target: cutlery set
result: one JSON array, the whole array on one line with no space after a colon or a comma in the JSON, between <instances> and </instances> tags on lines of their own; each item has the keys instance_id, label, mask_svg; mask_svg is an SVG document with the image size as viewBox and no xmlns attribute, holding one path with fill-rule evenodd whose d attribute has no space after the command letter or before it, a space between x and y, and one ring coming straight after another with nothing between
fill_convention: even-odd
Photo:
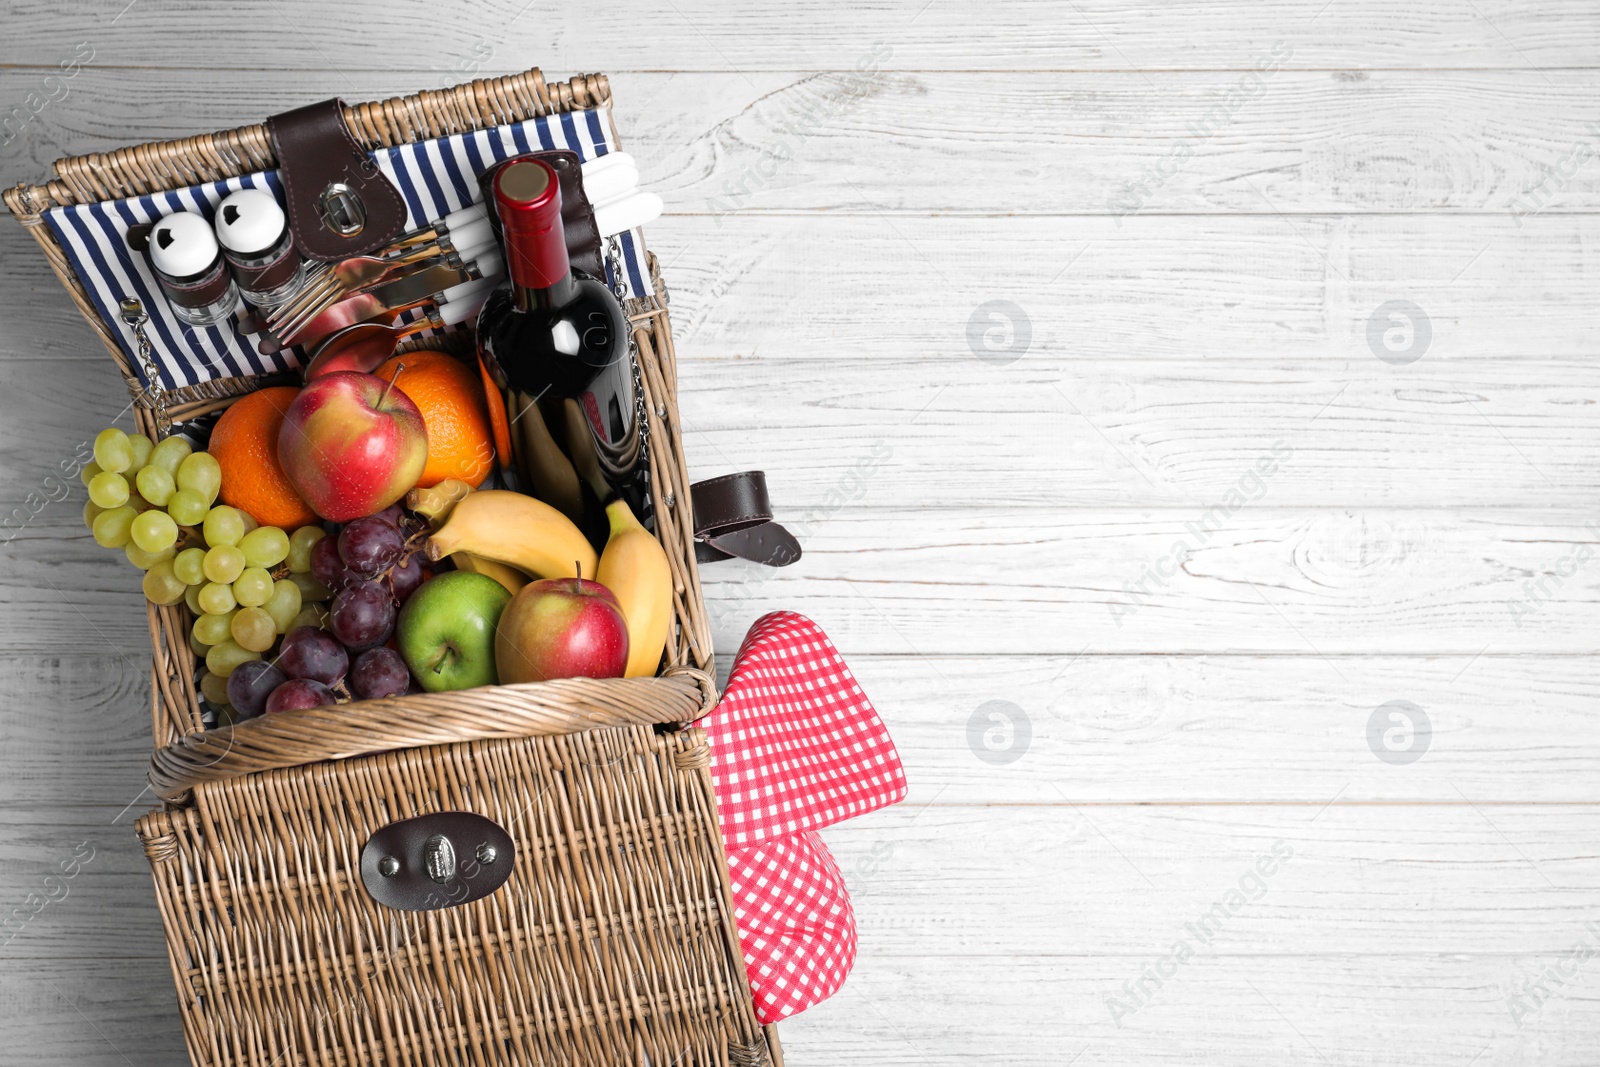
<instances>
[{"instance_id":1,"label":"cutlery set","mask_svg":"<svg viewBox=\"0 0 1600 1067\"><path fill-rule=\"evenodd\" d=\"M195 326L217 325L231 317L239 333L255 337L255 349L267 356L294 346L307 350L308 365L322 361L377 363L410 334L471 321L506 268L494 227L481 200L395 237L384 248L329 263L308 263L295 248L286 217L270 194L246 188L222 200L213 223L196 212L177 212L138 230L136 249L147 254L165 296L179 317ZM663 212L660 196L639 190L637 165L628 153L612 152L581 164L584 185L602 241L655 220ZM419 315L404 325L396 320L409 311Z\"/></svg>"}]
</instances>

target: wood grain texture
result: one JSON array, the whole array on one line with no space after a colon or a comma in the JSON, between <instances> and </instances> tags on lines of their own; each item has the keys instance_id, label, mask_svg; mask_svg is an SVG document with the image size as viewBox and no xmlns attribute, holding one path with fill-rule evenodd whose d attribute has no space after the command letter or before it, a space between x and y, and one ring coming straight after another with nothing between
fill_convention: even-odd
<instances>
[{"instance_id":1,"label":"wood grain texture","mask_svg":"<svg viewBox=\"0 0 1600 1067\"><path fill-rule=\"evenodd\" d=\"M106 65L340 71L354 82L371 69L432 72L439 84L535 63L562 70L850 70L878 41L890 45L898 68L934 71L991 68L1011 71L1246 68L1281 39L1296 40L1296 64L1311 68L1352 66L1538 68L1593 65L1600 29L1593 8L1576 0L1418 4L1398 9L1379 0L1238 2L1199 8L1175 7L1155 1L1083 0L1064 6L1041 0L1006 0L977 9L920 0L867 7L841 7L816 0L774 8L731 9L712 0L682 0L603 9L593 5L529 6L522 0L485 0L440 19L437 7L422 0L385 4L365 24L367 48L346 43L354 15L306 0L230 5L225 22L234 40L223 44L200 12L157 5L121 14L122 7L74 0L63 4L20 3L10 12L12 32L0 63L38 66L84 39L94 43L97 61ZM204 40L208 47L173 55L173 38Z\"/></svg>"},{"instance_id":2,"label":"wood grain texture","mask_svg":"<svg viewBox=\"0 0 1600 1067\"><path fill-rule=\"evenodd\" d=\"M1562 952L1600 916L1593 892L1600 827L1592 806L1502 806L1473 796L1451 805L1358 805L1330 793L1319 805L950 805L922 790L904 805L825 833L850 886L863 942L871 953L917 958L1002 954L1023 957L1154 958L1241 882L1250 903L1236 907L1206 946L1220 954L1383 956L1393 954L1509 955ZM6 961L143 956L163 952L148 865L130 827L135 814L109 806L61 806L46 817L8 814L11 835L0 851L9 866L0 883L0 936ZM61 888L50 882L68 856L93 855ZM1248 877L1276 845L1283 856L1275 873ZM1421 908L1427 921L1399 922L1396 912ZM30 893L57 898L34 912Z\"/></svg>"},{"instance_id":3,"label":"wood grain texture","mask_svg":"<svg viewBox=\"0 0 1600 1067\"><path fill-rule=\"evenodd\" d=\"M1590 657L1364 655L1337 660L1343 679L1317 656L1083 655L1039 656L856 656L850 664L865 692L879 699L911 780L911 806L1100 804L1257 803L1309 805L1308 818L1335 796L1342 803L1462 803L1457 788L1477 803L1595 803L1600 742L1591 728L1597 693ZM1406 766L1384 763L1372 750L1367 727L1376 710L1393 700L1410 700L1428 716L1432 732L1419 760ZM1011 729L990 719L984 708L996 700L1010 705Z\"/></svg>"},{"instance_id":4,"label":"wood grain texture","mask_svg":"<svg viewBox=\"0 0 1600 1067\"><path fill-rule=\"evenodd\" d=\"M1581 360L1600 343L1600 270L1587 250L1600 241L1600 216L1485 217L1470 222L1437 216L1245 216L1094 218L730 216L721 227L704 217L663 217L648 232L672 295L675 336L684 363L707 357L784 360L911 358L925 361L924 375L942 384L985 370L1021 371L1066 360L1185 360L1205 374L1216 360L1351 366L1381 380L1389 371L1434 375L1468 358L1557 363L1544 381L1567 382L1562 361ZM32 357L107 359L57 285L38 274L40 256L28 237L6 228L0 283L20 282L0 307L20 327L7 352ZM1430 332L1420 362L1397 368L1376 358L1367 333L1376 312L1394 299L1419 305ZM996 299L1017 305L1011 332L979 310ZM1017 357L1004 365L975 359L974 346L994 360ZM686 389L698 385L686 369Z\"/></svg>"},{"instance_id":5,"label":"wood grain texture","mask_svg":"<svg viewBox=\"0 0 1600 1067\"><path fill-rule=\"evenodd\" d=\"M738 462L763 468L793 516L888 502L905 508L1138 505L1153 508L1202 509L1238 490L1281 506L1505 507L1592 497L1600 484L1600 376L1581 358L1536 367L1519 360L1422 361L1407 368L1367 361L1275 363L1220 358L1209 362L1030 357L1004 368L957 358L895 358L886 353L865 358L741 360L695 360L684 364L686 444L696 471L717 472ZM1275 461L1265 489L1252 485L1262 456Z\"/></svg>"},{"instance_id":6,"label":"wood grain texture","mask_svg":"<svg viewBox=\"0 0 1600 1067\"><path fill-rule=\"evenodd\" d=\"M866 361L894 351L928 360L927 375L949 380L941 359L962 370L990 367L976 360L968 333L1004 325L976 314L988 301L1010 301L1028 322L1026 345L1000 328L984 351L995 359L1019 356L1008 368L1051 359L1184 359L1202 371L1217 359L1306 360L1387 370L1368 343L1368 323L1387 302L1407 299L1420 307L1431 328L1423 358L1439 365L1469 358L1584 358L1600 341L1600 306L1590 254L1600 222L1594 215L1454 219L1424 214L1387 216L1045 217L902 217L868 216L704 219L667 217L649 230L672 288L680 348L688 357L815 358L845 354Z\"/></svg>"},{"instance_id":7,"label":"wood grain texture","mask_svg":"<svg viewBox=\"0 0 1600 1067\"><path fill-rule=\"evenodd\" d=\"M45 91L48 70L86 41L95 58L0 148L0 181L38 180L54 157L236 125L321 97L373 98L540 63L554 76L599 69L613 75L621 134L669 210L648 232L673 295L686 447L697 477L762 466L807 556L779 573L723 563L705 571L721 664L763 610L798 609L827 629L888 721L908 767L910 801L827 833L856 898L862 953L844 992L781 1028L790 1063L1590 1064L1600 1057L1593 962L1560 971L1597 934L1596 533L1599 163L1595 8L1568 0L1460 4L1290 0L1193 8L1113 0L728 9L705 3L537 8L490 0L451 12L423 4L94 5L14 3L0 47L0 117ZM148 639L132 570L78 527L81 493L34 508L62 460L124 408L119 381L25 235L0 226L0 511L26 517L1 531L0 743L13 758L0 787L0 916L24 908L79 841L97 849L68 892L0 938L0 997L9 1048L36 1064L174 1064L184 1056L148 871L128 824L143 807ZM1200 951L1128 1015L1110 1007L1280 841L1294 854ZM1368 736L1375 710L1409 700L1430 719L1427 752L1409 765L1383 761ZM1383 362L1384 304L1416 303L1431 337L1416 363ZM327 33L363 21L373 43L346 49ZM1552 995L1529 1014L1513 1009L1542 980ZM949 179L979 173L981 196Z\"/></svg>"},{"instance_id":8,"label":"wood grain texture","mask_svg":"<svg viewBox=\"0 0 1600 1067\"><path fill-rule=\"evenodd\" d=\"M1341 657L1348 682L1315 655L1005 655L979 656L851 655L851 666L865 692L878 698L912 781L912 805L1239 803L1241 781L1249 781L1251 802L1321 806L1334 796L1347 803L1452 802L1455 786L1480 803L1600 804L1600 742L1589 728L1598 693L1589 657L1506 655ZM18 813L88 804L133 806L124 821L149 806L143 767L150 745L144 676L116 655L0 657L0 685L10 691L53 695L29 713L0 718L0 749L16 754L11 772L0 780L0 809ZM1376 759L1367 737L1368 721L1380 706L1397 699L1411 700L1428 715L1432 732L1424 760L1399 768ZM969 731L976 716L986 732L993 723L980 711L993 700L1013 704L1024 736L996 734L989 741L1016 758L992 763L980 757Z\"/></svg>"},{"instance_id":9,"label":"wood grain texture","mask_svg":"<svg viewBox=\"0 0 1600 1067\"><path fill-rule=\"evenodd\" d=\"M1122 215L1128 213L1495 213L1593 211L1600 203L1600 126L1590 104L1600 83L1595 70L1561 70L1533 79L1518 71L1293 71L1293 45L1286 41L1256 77L1228 70L1103 73L925 73L887 69L713 73L611 72L619 122L648 182L675 215L777 212ZM5 181L37 180L57 157L122 147L132 127L162 139L245 124L311 96L353 96L350 73L312 70L291 79L257 74L218 79L204 70L111 70L90 63L73 76L65 93L15 129L0 171ZM358 75L362 97L415 92L418 74L376 70ZM35 69L0 70L0 101L26 99L42 82ZM1003 175L1003 196L974 196L960 173ZM945 166L921 165L932 155Z\"/></svg>"},{"instance_id":10,"label":"wood grain texture","mask_svg":"<svg viewBox=\"0 0 1600 1067\"><path fill-rule=\"evenodd\" d=\"M954 958L863 954L850 981L838 996L786 1024L781 1031L790 1063L877 1063L897 1067L992 1061L1018 1063L1077 1063L1099 1067L1128 1063L1256 1062L1286 1064L1361 1063L1454 1067L1473 1060L1496 1067L1536 1063L1558 1067L1583 1067L1600 1054L1600 1007L1586 973L1516 1028L1507 999L1560 961L1558 956L1530 954L1504 958L1400 955L1354 959L1344 956L1238 956L1197 959L1163 986L1148 1007L1114 1025L1104 1002L1145 967L1150 959L1022 958L996 954ZM30 1050L28 1063L50 1067L165 1067L186 1061L180 1034L163 1023L170 1011L171 979L165 959L146 958L31 962L0 977L0 997L17 1012L7 1021L9 1045Z\"/></svg>"},{"instance_id":11,"label":"wood grain texture","mask_svg":"<svg viewBox=\"0 0 1600 1067\"><path fill-rule=\"evenodd\" d=\"M1560 962L1557 956L1529 956L1497 961L1458 956L1402 955L1379 959L1308 955L1195 959L1163 984L1148 1006L1114 1024L1105 1002L1155 962L1155 957L1122 960L1114 967L1081 959L1032 959L997 954L938 959L904 957L864 959L842 994L789 1024L783 1031L786 1054L808 1063L861 1062L910 1067L949 1063L998 1062L1109 1067L1122 1064L1268 1063L1301 1065L1400 1064L1434 1067L1540 1065L1582 1067L1600 1055L1600 1007L1588 969L1517 1027L1507 1001Z\"/></svg>"},{"instance_id":12,"label":"wood grain texture","mask_svg":"<svg viewBox=\"0 0 1600 1067\"><path fill-rule=\"evenodd\" d=\"M1599 539L1590 513L1280 510L1264 500L1223 517L1221 505L1186 513L1083 509L953 509L907 513L875 507L841 510L816 525L801 563L773 574L739 562L708 573L705 585L720 648L763 612L801 601L826 630L857 651L937 656L982 653L1274 652L1318 655L1330 675L1349 678L1336 656L1403 652L1418 655L1530 652L1595 653L1600 570L1588 565Z\"/></svg>"}]
</instances>

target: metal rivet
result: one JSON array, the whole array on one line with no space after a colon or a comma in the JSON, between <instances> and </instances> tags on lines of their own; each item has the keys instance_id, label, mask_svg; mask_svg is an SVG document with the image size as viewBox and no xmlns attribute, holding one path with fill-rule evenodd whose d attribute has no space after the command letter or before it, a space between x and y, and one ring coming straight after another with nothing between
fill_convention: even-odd
<instances>
[{"instance_id":1,"label":"metal rivet","mask_svg":"<svg viewBox=\"0 0 1600 1067\"><path fill-rule=\"evenodd\" d=\"M396 876L400 869L400 864L398 860L391 856L386 856L381 859L378 864L378 871L382 876L387 878Z\"/></svg>"},{"instance_id":2,"label":"metal rivet","mask_svg":"<svg viewBox=\"0 0 1600 1067\"><path fill-rule=\"evenodd\" d=\"M486 843L479 845L475 853L477 861L485 866L494 863L497 858L497 851L491 844Z\"/></svg>"}]
</instances>

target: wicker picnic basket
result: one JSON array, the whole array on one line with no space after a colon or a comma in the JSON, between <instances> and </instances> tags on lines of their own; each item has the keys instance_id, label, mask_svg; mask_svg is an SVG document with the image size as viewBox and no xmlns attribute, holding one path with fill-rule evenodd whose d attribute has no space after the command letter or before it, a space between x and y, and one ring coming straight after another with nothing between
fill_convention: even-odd
<instances>
[{"instance_id":1,"label":"wicker picnic basket","mask_svg":"<svg viewBox=\"0 0 1600 1067\"><path fill-rule=\"evenodd\" d=\"M775 1033L756 1020L738 941L703 734L679 727L715 705L711 640L696 567L688 482L676 406L676 368L663 284L650 256L652 294L627 301L646 400L655 531L666 549L675 579L675 629L660 678L558 681L395 698L281 714L208 731L202 721L186 607L148 607L152 639L153 789L167 803L137 824L152 868L191 1058L195 1065L672 1064L782 1064ZM42 216L50 207L167 190L275 166L263 126L59 160L51 182L8 189L4 196L114 357L132 395L139 429L156 435L160 412L176 423L217 411L261 383L256 377L220 378L151 397ZM347 125L365 149L389 147L581 109L610 110L610 85L602 74L549 85L537 70L343 109ZM464 811L491 821L512 845L510 858L467 838L455 843L467 863L510 863L500 888L476 899L403 911L378 903L363 884L364 845L399 822Z\"/></svg>"}]
</instances>

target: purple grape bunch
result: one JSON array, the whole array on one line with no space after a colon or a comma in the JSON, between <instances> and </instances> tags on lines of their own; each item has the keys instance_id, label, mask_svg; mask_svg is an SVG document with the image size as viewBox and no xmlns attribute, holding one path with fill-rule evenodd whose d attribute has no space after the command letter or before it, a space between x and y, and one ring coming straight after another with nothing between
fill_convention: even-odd
<instances>
[{"instance_id":1,"label":"purple grape bunch","mask_svg":"<svg viewBox=\"0 0 1600 1067\"><path fill-rule=\"evenodd\" d=\"M356 699L374 699L420 691L400 655L384 645L393 634L399 607L423 583L422 556L407 535L414 521L396 504L374 515L354 520L316 543L310 557L312 575L335 593L325 630L307 625L284 636L275 663L253 662L242 665L229 680L229 698L242 718L332 704L346 691Z\"/></svg>"}]
</instances>

